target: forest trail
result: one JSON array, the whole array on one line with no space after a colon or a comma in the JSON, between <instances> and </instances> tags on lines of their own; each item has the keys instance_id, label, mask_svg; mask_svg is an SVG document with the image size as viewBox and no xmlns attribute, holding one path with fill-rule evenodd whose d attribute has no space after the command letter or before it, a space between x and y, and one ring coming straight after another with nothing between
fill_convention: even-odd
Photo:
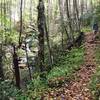
<instances>
[{"instance_id":1,"label":"forest trail","mask_svg":"<svg viewBox=\"0 0 100 100\"><path fill-rule=\"evenodd\" d=\"M92 33L86 33L85 36L85 40L84 44L85 48L84 60L84 64L81 66L80 70L75 73L74 76L75 79L68 84L65 83L65 85L54 91L53 90L46 99L42 99L45 100L93 100L93 98L91 92L88 87L89 87L89 84L91 77L95 71L96 67L95 56L94 52L95 54L95 41L93 41L94 34Z\"/></svg>"}]
</instances>

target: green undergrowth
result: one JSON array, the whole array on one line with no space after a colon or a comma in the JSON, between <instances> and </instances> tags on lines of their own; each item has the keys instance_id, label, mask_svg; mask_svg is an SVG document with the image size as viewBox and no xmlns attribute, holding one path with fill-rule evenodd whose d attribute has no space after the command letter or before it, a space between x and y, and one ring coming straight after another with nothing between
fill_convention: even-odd
<instances>
[{"instance_id":1,"label":"green undergrowth","mask_svg":"<svg viewBox=\"0 0 100 100\"><path fill-rule=\"evenodd\" d=\"M80 48L73 48L72 50L60 55L57 59L56 64L54 64L54 65L50 72L46 74L46 78L48 79L44 80L46 79L42 80L40 79L39 75L35 75L37 76L38 76L38 77L34 79L28 87L28 90L26 94L29 94L28 98L29 97L31 98L34 97L34 99L38 100L40 95L43 93L47 92L45 91L50 91L51 89L56 88L57 85L60 86L57 84L61 83L61 84L66 81L69 81L66 79L71 79L74 72L78 70L79 70L80 66L83 62L84 49L82 45ZM53 86L55 87L52 87Z\"/></svg>"},{"instance_id":2,"label":"green undergrowth","mask_svg":"<svg viewBox=\"0 0 100 100\"><path fill-rule=\"evenodd\" d=\"M4 84L2 88L2 84L0 84L1 85L0 88L2 91L0 91L0 92L3 96L4 97L13 98L17 100L40 100L42 93L46 93L44 92L49 91L55 87L52 87L52 84L55 84L56 87L58 83L59 85L59 82L65 82L66 79L68 82L68 78L70 80L72 77L73 73L80 69L80 66L83 62L84 49L82 45L81 47L77 48L74 48L70 51L65 52L67 53L59 54L59 56L56 61L56 62L53 66L50 72L46 72L45 76L46 74L46 79L42 80L44 79L41 80L39 73L37 73L33 76L36 77L31 81L29 85L27 85L27 88L23 90L21 89L20 91L15 88L13 87L15 86L12 86L6 82ZM10 91L12 92L9 92Z\"/></svg>"},{"instance_id":3,"label":"green undergrowth","mask_svg":"<svg viewBox=\"0 0 100 100\"><path fill-rule=\"evenodd\" d=\"M96 70L91 79L90 86L90 88L93 94L94 100L100 100L100 45L97 45L96 47L96 51L95 55L96 53L96 58L97 66ZM99 37L98 40L100 40Z\"/></svg>"},{"instance_id":4,"label":"green undergrowth","mask_svg":"<svg viewBox=\"0 0 100 100\"><path fill-rule=\"evenodd\" d=\"M84 47L79 47L81 48L74 48L70 51L69 52L64 54L65 55L61 55L57 60L57 64L56 62L55 67L53 67L53 69L49 72L47 76L48 80L53 79L59 77L64 77L69 76L75 71L79 69L81 64L82 64L83 60L83 58L84 52L82 51L84 51L83 48Z\"/></svg>"},{"instance_id":5,"label":"green undergrowth","mask_svg":"<svg viewBox=\"0 0 100 100\"><path fill-rule=\"evenodd\" d=\"M81 31L86 33L87 32L91 32L91 30L90 26L89 26L82 28Z\"/></svg>"}]
</instances>

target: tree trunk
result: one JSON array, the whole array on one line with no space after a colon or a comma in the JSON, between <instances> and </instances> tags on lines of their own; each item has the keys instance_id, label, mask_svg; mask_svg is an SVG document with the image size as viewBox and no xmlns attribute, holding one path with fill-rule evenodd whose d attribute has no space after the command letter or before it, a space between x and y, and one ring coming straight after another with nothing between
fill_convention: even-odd
<instances>
[{"instance_id":1,"label":"tree trunk","mask_svg":"<svg viewBox=\"0 0 100 100\"><path fill-rule=\"evenodd\" d=\"M20 75L18 63L18 57L15 49L16 49L14 45L13 48L13 52L14 50L13 55L13 61L15 74L16 86L17 87L20 89Z\"/></svg>"},{"instance_id":2,"label":"tree trunk","mask_svg":"<svg viewBox=\"0 0 100 100\"><path fill-rule=\"evenodd\" d=\"M39 33L38 38L39 44L38 57L39 64L40 72L43 72L44 70L44 38L45 28L44 30L45 26L45 17L44 13L45 7L44 9L44 4L43 0L39 0L39 4L37 8L38 8L38 29Z\"/></svg>"},{"instance_id":3,"label":"tree trunk","mask_svg":"<svg viewBox=\"0 0 100 100\"><path fill-rule=\"evenodd\" d=\"M2 43L0 45L0 80L4 80L4 76L3 67L3 57L2 59L3 55L3 49L2 51L3 42L3 33L2 33L1 37L2 41L1 39ZM1 1L1 6L0 4L1 8L1 12L0 10L1 16L1 18L2 20L3 12L3 1ZM1 26L2 27L3 26L3 22L1 19Z\"/></svg>"},{"instance_id":4,"label":"tree trunk","mask_svg":"<svg viewBox=\"0 0 100 100\"><path fill-rule=\"evenodd\" d=\"M81 17L83 16L84 10L84 0L81 0ZM84 24L83 19L83 17L81 20L81 26L82 28Z\"/></svg>"},{"instance_id":5,"label":"tree trunk","mask_svg":"<svg viewBox=\"0 0 100 100\"><path fill-rule=\"evenodd\" d=\"M78 4L77 0L73 0L73 4L74 8L73 10L74 12L74 16L76 23L75 27L76 26L78 32L80 33L80 24L79 13L78 8Z\"/></svg>"},{"instance_id":6,"label":"tree trunk","mask_svg":"<svg viewBox=\"0 0 100 100\"><path fill-rule=\"evenodd\" d=\"M19 48L21 46L21 42L23 41L21 41L21 37L23 26L22 20L23 14L22 7L23 9L23 0L21 0L20 7L20 27L19 40Z\"/></svg>"},{"instance_id":7,"label":"tree trunk","mask_svg":"<svg viewBox=\"0 0 100 100\"><path fill-rule=\"evenodd\" d=\"M0 56L0 80L4 80L4 76L3 67L3 54L2 47L1 45Z\"/></svg>"},{"instance_id":8,"label":"tree trunk","mask_svg":"<svg viewBox=\"0 0 100 100\"><path fill-rule=\"evenodd\" d=\"M67 18L69 29L69 31L70 35L69 33L70 37L69 43L74 43L74 39L73 30L72 26L71 21L69 10L69 2L68 1L70 0L66 0L66 6Z\"/></svg>"},{"instance_id":9,"label":"tree trunk","mask_svg":"<svg viewBox=\"0 0 100 100\"><path fill-rule=\"evenodd\" d=\"M52 66L53 62L52 51L50 45L49 35L48 32L46 23L45 21L45 30L47 42L49 53L49 58L50 66ZM44 20L46 21L46 19ZM51 68L50 67L50 69L51 69Z\"/></svg>"},{"instance_id":10,"label":"tree trunk","mask_svg":"<svg viewBox=\"0 0 100 100\"><path fill-rule=\"evenodd\" d=\"M53 63L53 59L52 50L51 49L49 36L51 27L50 28L51 24L52 12L52 0L48 0L48 7L47 11L48 9L47 13L48 11L47 15L47 19L45 15L45 32L46 34L47 44L49 52L49 62L51 67Z\"/></svg>"},{"instance_id":11,"label":"tree trunk","mask_svg":"<svg viewBox=\"0 0 100 100\"><path fill-rule=\"evenodd\" d=\"M59 0L59 7L60 11L61 23L61 27L62 31L61 29L62 33L62 50L64 50L64 31L66 34L69 41L69 35L67 31L66 26L64 22L64 13L63 9L64 7L62 3L62 0Z\"/></svg>"},{"instance_id":12,"label":"tree trunk","mask_svg":"<svg viewBox=\"0 0 100 100\"><path fill-rule=\"evenodd\" d=\"M33 16L32 7L33 1L31 0L30 1L30 26L32 23L32 14Z\"/></svg>"}]
</instances>

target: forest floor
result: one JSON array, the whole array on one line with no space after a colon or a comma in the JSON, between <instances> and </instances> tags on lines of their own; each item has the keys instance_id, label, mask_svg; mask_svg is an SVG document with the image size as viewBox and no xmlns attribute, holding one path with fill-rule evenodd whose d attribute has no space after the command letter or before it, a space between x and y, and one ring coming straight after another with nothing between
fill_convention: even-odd
<instances>
[{"instance_id":1,"label":"forest floor","mask_svg":"<svg viewBox=\"0 0 100 100\"><path fill-rule=\"evenodd\" d=\"M95 53L96 42L92 39L95 37L93 33L86 33L85 36L85 40L84 44L85 48L84 60L84 64L82 65L81 66L80 70L79 70L75 73L74 74L74 80L73 80L69 83L68 84L66 83L61 87L57 88L56 90L49 93L47 97L42 100L93 100L92 94L90 89L89 88L89 83L93 74L95 73L96 68Z\"/></svg>"}]
</instances>

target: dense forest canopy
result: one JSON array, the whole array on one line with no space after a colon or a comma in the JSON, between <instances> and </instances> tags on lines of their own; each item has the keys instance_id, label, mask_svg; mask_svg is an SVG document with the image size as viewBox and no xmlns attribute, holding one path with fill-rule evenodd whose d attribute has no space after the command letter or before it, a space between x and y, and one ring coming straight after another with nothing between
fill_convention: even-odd
<instances>
[{"instance_id":1,"label":"dense forest canopy","mask_svg":"<svg viewBox=\"0 0 100 100\"><path fill-rule=\"evenodd\" d=\"M62 94L57 97L62 97L63 93L61 89L66 87L67 83L69 85L74 80L76 80L74 73L77 73L82 70L80 66L84 65L87 69L87 66L99 66L96 71L95 75L91 78L90 86L91 90L96 99L100 98L100 82L98 77L100 76L100 53L99 55L100 49L100 36L98 27L100 26L100 0L0 0L0 100L55 100L52 95L55 95L55 90L59 95L59 89ZM67 99L68 93L65 99L55 99L58 100L72 100L68 98ZM90 42L92 41L96 46L97 44L95 51L92 44ZM95 23L97 26L96 35L94 29ZM82 72L86 73L84 72L89 73L87 72L93 69L86 70ZM89 60L91 64L86 65ZM90 36L87 35L91 32ZM92 60L95 58L97 61ZM97 63L96 65L92 63ZM90 75L90 71L89 75L85 74L88 76ZM91 98L87 100L92 100ZM90 54L90 56L87 55ZM77 100L79 99L74 99ZM88 99L83 99L86 100Z\"/></svg>"}]
</instances>

